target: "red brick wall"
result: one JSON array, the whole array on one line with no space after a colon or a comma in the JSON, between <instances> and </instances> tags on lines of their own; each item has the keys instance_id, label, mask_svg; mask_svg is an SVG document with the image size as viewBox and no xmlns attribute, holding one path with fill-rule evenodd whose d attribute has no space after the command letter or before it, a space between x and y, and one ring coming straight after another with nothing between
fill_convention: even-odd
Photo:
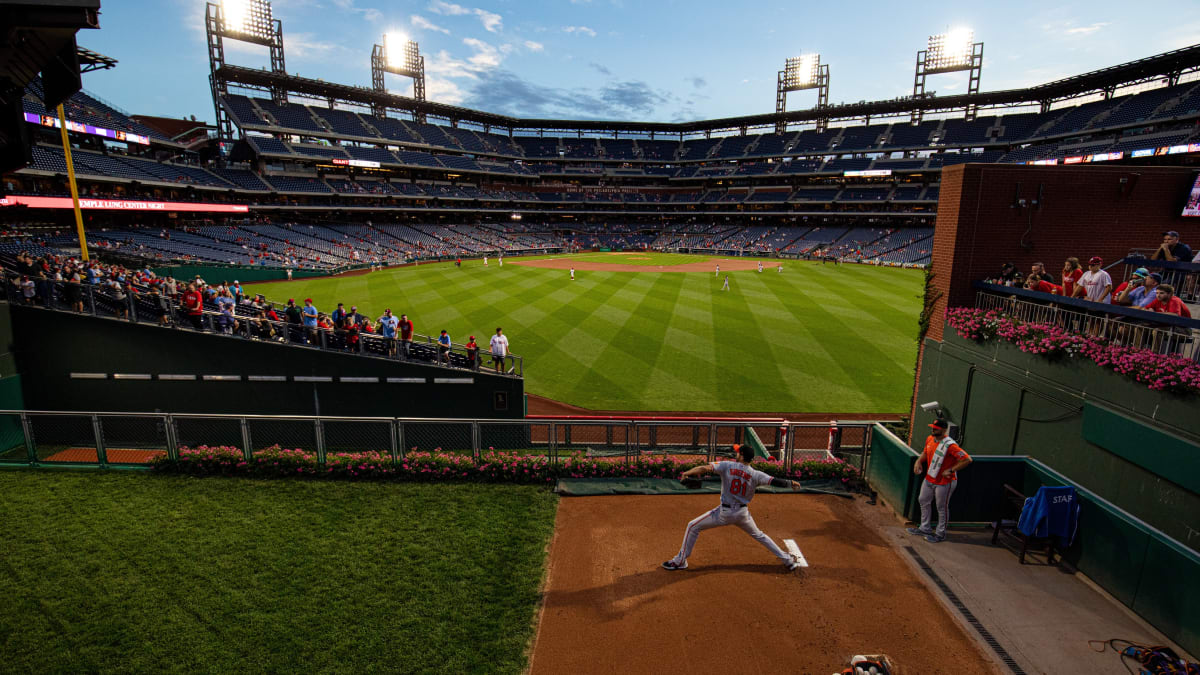
<instances>
[{"instance_id":1,"label":"red brick wall","mask_svg":"<svg viewBox=\"0 0 1200 675\"><path fill-rule=\"evenodd\" d=\"M941 340L945 307L971 305L975 301L971 283L997 273L1004 262L1013 261L1023 273L1040 260L1058 279L1064 259L1075 256L1086 266L1086 259L1097 254L1109 263L1125 256L1133 248L1157 248L1164 231L1179 230L1182 240L1194 248L1200 245L1200 218L1184 218L1179 215L1197 172L1188 168L1085 165L1052 167L982 164L951 165L943 171L932 258L935 287L942 293L931 321L928 336ZM1041 188L1041 207L1013 208L1017 196L1029 203L1037 199Z\"/></svg>"}]
</instances>

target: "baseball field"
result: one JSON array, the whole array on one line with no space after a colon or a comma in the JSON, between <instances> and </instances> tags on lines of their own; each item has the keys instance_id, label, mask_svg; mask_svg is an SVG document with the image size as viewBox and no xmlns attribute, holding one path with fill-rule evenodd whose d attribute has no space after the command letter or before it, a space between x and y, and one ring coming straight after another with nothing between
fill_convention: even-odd
<instances>
[{"instance_id":1,"label":"baseball field","mask_svg":"<svg viewBox=\"0 0 1200 675\"><path fill-rule=\"evenodd\" d=\"M376 319L387 308L412 318L417 333L436 336L444 328L458 344L474 334L483 349L498 325L509 336L511 352L523 358L528 393L595 410L898 413L908 410L923 278L918 270L764 260L764 272L757 272L757 259L638 252L603 253L497 260L428 264L362 274L246 286L278 303L311 297L320 311L331 312L340 301ZM721 290L728 274L729 290Z\"/></svg>"}]
</instances>

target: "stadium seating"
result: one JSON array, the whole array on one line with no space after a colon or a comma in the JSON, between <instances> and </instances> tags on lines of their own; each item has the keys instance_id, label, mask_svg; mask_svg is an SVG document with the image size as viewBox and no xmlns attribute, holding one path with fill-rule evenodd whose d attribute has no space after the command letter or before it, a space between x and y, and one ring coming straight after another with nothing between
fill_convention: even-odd
<instances>
[{"instance_id":1,"label":"stadium seating","mask_svg":"<svg viewBox=\"0 0 1200 675\"><path fill-rule=\"evenodd\" d=\"M329 125L330 130L338 134L353 137L377 137L377 135L366 127L358 115L350 111L335 109L311 107L313 114L319 117Z\"/></svg>"}]
</instances>

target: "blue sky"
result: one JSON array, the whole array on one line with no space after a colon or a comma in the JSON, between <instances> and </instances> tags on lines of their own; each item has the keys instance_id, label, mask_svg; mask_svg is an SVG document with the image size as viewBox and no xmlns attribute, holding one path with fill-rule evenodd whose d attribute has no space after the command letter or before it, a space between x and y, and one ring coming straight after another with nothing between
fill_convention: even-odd
<instances>
[{"instance_id":1,"label":"blue sky","mask_svg":"<svg viewBox=\"0 0 1200 675\"><path fill-rule=\"evenodd\" d=\"M1027 86L1200 42L1200 4L1193 0L1153 0L1153 11L1135 12L1128 0L1066 3L1031 2L923 2L920 11L902 9L894 2L817 3L768 1L751 3L662 0L501 0L396 2L392 0L273 0L274 17L282 20L288 71L301 75L355 85L370 86L369 52L385 31L401 31L419 42L427 63L428 99L517 116L677 121L763 113L774 109L775 75L787 57L817 51L831 68L831 102L883 99L910 94L915 56L930 34L961 26L971 27L985 44L983 90ZM79 44L120 60L116 70L85 74L84 87L131 113L213 119L203 25L204 0L103 0L100 31L80 31ZM266 48L226 42L227 61L257 68L268 64ZM926 88L944 95L966 90L965 73L931 77ZM814 91L791 94L789 110L813 106ZM388 86L399 93L412 93L408 80L389 75Z\"/></svg>"}]
</instances>

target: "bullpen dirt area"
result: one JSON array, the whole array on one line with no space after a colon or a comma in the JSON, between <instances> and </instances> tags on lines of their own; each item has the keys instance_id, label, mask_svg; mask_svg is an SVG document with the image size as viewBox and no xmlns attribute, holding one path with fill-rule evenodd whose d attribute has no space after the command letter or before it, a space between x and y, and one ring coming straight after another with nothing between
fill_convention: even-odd
<instances>
[{"instance_id":1,"label":"bullpen dirt area","mask_svg":"<svg viewBox=\"0 0 1200 675\"><path fill-rule=\"evenodd\" d=\"M752 511L759 527L782 546L784 538L794 538L810 565L804 574L789 573L764 548L735 526L703 531L686 570L671 572L658 567L678 551L687 522L717 505L715 495L568 497L560 502L550 556L545 598L531 662L532 674L587 673L805 673L824 675L841 671L852 654L887 653L906 675L929 674L981 675L999 672L891 547L861 517L857 503L837 496L764 494L754 499Z\"/></svg>"},{"instance_id":2,"label":"bullpen dirt area","mask_svg":"<svg viewBox=\"0 0 1200 675\"><path fill-rule=\"evenodd\" d=\"M612 262L614 263L573 260L569 258L556 259L518 260L510 260L510 264L549 269L566 270L572 267L578 271L641 272L713 272L716 265L720 265L723 272L757 270L758 259L723 258L672 265L643 265ZM646 259L645 257L629 259Z\"/></svg>"}]
</instances>

